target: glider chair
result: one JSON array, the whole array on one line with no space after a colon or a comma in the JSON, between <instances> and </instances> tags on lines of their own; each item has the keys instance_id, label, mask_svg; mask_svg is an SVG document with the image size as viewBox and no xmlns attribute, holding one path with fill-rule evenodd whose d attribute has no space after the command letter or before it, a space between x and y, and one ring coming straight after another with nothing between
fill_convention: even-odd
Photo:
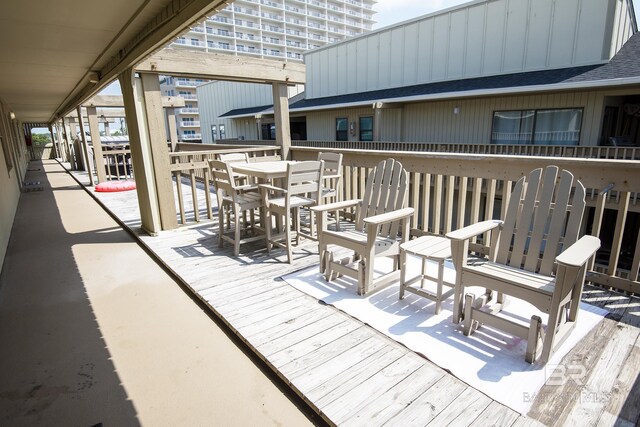
<instances>
[{"instance_id":1,"label":"glider chair","mask_svg":"<svg viewBox=\"0 0 640 427\"><path fill-rule=\"evenodd\" d=\"M525 361L545 363L573 329L577 320L581 293L588 263L600 246L599 238L586 235L578 239L585 206L585 190L583 185L566 170L560 172L557 166L549 166L544 169L535 169L516 183L509 199L504 221L491 220L472 225L446 234L451 240L453 261L456 269L454 312L453 322L457 323L464 317L464 335L472 334L483 323L528 340ZM508 301L507 296L526 301L548 316L546 328L542 327L541 317L533 314L528 325L510 320L499 314ZM467 259L470 239L491 230L488 244L489 258ZM487 288L485 294L477 298L471 293L463 297L465 286L479 286Z\"/></svg>"},{"instance_id":2,"label":"glider chair","mask_svg":"<svg viewBox=\"0 0 640 427\"><path fill-rule=\"evenodd\" d=\"M291 162L288 166L283 188L268 184L260 184L266 208L266 226L267 246L269 253L273 244L287 249L288 264L292 264L292 240L291 225L294 225L296 244L299 244L300 228L300 208L313 206L317 204L319 199L322 185L324 165L322 161ZM277 235L272 235L272 214L284 216L284 223L285 232Z\"/></svg>"},{"instance_id":3,"label":"glider chair","mask_svg":"<svg viewBox=\"0 0 640 427\"><path fill-rule=\"evenodd\" d=\"M259 234L259 232L255 227L255 217L254 210L263 206L260 191L245 191L253 186L242 186L238 185L229 164L218 160L210 160L209 163L216 190L218 209L219 230L218 234L219 246L222 247L225 240L234 244L234 256L238 256L240 244L246 243L266 238L264 234ZM252 232L252 236L241 238L242 229L241 224L246 224L246 220L240 221L241 216L244 217L247 211L249 211L251 220L249 227ZM224 231L224 213L226 209L230 228L231 222L229 217L233 214L234 228L233 237L227 236Z\"/></svg>"},{"instance_id":4,"label":"glider chair","mask_svg":"<svg viewBox=\"0 0 640 427\"><path fill-rule=\"evenodd\" d=\"M320 272L325 274L326 281L332 281L334 274L350 276L358 281L358 295L364 295L375 289L389 284L399 278L399 245L409 239L409 221L414 212L413 208L407 208L408 174L401 164L393 159L387 159L379 163L368 176L362 200L341 201L311 208L318 214L318 233L320 264ZM343 231L339 229L335 231L327 229L327 213L344 209L356 207L356 216L355 229ZM374 279L374 260L379 257L394 257L393 271ZM354 255L341 259L334 259L334 251L341 248L353 251Z\"/></svg>"}]
</instances>

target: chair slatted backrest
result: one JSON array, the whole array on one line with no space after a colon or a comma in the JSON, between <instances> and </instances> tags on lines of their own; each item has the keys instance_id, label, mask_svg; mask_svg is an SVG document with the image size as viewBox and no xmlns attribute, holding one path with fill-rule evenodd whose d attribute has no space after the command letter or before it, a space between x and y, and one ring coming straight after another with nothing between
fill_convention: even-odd
<instances>
[{"instance_id":1,"label":"chair slatted backrest","mask_svg":"<svg viewBox=\"0 0 640 427\"><path fill-rule=\"evenodd\" d=\"M235 180L230 166L229 164L218 160L210 160L209 164L212 174L217 192L219 197L226 195L234 198L237 192Z\"/></svg>"},{"instance_id":2,"label":"chair slatted backrest","mask_svg":"<svg viewBox=\"0 0 640 427\"><path fill-rule=\"evenodd\" d=\"M318 201L322 185L324 162L320 161L306 161L291 163L287 166L287 186L288 196L298 195L303 194L314 200Z\"/></svg>"},{"instance_id":3,"label":"chair slatted backrest","mask_svg":"<svg viewBox=\"0 0 640 427\"><path fill-rule=\"evenodd\" d=\"M364 226L363 218L400 209L406 207L408 190L408 175L401 163L392 159L387 159L379 163L371 172L366 181L365 190L359 215L356 221L356 229L363 232ZM395 221L381 226L378 234L383 237L391 237L395 238L398 234L400 225L400 221Z\"/></svg>"},{"instance_id":4,"label":"chair slatted backrest","mask_svg":"<svg viewBox=\"0 0 640 427\"><path fill-rule=\"evenodd\" d=\"M529 175L518 180L511 195L496 253L496 262L538 273L548 275L552 275L556 256L569 246L577 241L585 207L585 189L581 182L575 179L571 173L565 170L559 172L558 166L549 166L544 169L535 169Z\"/></svg>"},{"instance_id":5,"label":"chair slatted backrest","mask_svg":"<svg viewBox=\"0 0 640 427\"><path fill-rule=\"evenodd\" d=\"M327 152L322 152L318 154L318 161L324 161L324 170L323 174L325 178L329 176L340 176L341 172L343 155L339 153Z\"/></svg>"},{"instance_id":6,"label":"chair slatted backrest","mask_svg":"<svg viewBox=\"0 0 640 427\"><path fill-rule=\"evenodd\" d=\"M248 153L243 153L239 152L241 153L224 153L218 154L218 156L219 160L224 162L226 163L249 162L249 158Z\"/></svg>"}]
</instances>

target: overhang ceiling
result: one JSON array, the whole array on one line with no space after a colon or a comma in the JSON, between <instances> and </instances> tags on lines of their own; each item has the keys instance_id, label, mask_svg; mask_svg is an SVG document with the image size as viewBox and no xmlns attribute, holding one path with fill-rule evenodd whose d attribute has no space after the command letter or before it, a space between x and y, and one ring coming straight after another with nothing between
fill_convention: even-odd
<instances>
[{"instance_id":1,"label":"overhang ceiling","mask_svg":"<svg viewBox=\"0 0 640 427\"><path fill-rule=\"evenodd\" d=\"M0 99L14 111L18 119L24 122L48 122L77 99L109 83L104 77L113 78L100 71L113 69L114 60L124 66L153 52L166 43L204 14L225 5L223 0L110 0L106 1L84 0L2 0L0 4ZM98 71L104 78L92 88L88 78L91 70Z\"/></svg>"}]
</instances>

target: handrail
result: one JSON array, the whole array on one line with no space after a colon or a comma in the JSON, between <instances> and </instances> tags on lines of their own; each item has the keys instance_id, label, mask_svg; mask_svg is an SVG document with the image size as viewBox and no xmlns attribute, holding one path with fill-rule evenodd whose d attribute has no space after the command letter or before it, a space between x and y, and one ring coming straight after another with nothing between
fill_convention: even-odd
<instances>
[{"instance_id":1,"label":"handrail","mask_svg":"<svg viewBox=\"0 0 640 427\"><path fill-rule=\"evenodd\" d=\"M510 155L526 155L564 157L599 158L621 159L640 160L640 147L587 146L563 145L500 144L468 144L424 142L391 142L376 141L372 142L356 141L292 141L292 147L305 147L347 149L397 151L455 153Z\"/></svg>"},{"instance_id":2,"label":"handrail","mask_svg":"<svg viewBox=\"0 0 640 427\"><path fill-rule=\"evenodd\" d=\"M405 152L399 151L313 148L305 147L291 147L291 155L294 160L313 160L322 150L343 153L343 192L345 200L361 197L369 171L381 160L392 157L401 162L409 174L409 206L416 208L411 227L414 234L431 233L443 235L450 231L475 222L503 217L515 181L533 169L553 164L569 171L587 187L587 206L592 212L585 212L582 231L600 237L603 243L589 276L589 281L624 291L640 294L640 282L638 278L640 267L640 236L636 227L625 227L627 220L634 220L640 213L640 204L637 196L640 192L640 162L631 160L515 155L510 156L490 154ZM482 252L489 250L482 243L488 241L488 236L482 236L473 247Z\"/></svg>"}]
</instances>

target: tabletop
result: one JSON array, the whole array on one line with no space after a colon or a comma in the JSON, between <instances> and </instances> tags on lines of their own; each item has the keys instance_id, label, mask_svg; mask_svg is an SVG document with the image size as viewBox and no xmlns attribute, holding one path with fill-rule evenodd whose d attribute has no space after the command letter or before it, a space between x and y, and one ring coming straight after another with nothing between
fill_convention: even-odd
<instances>
[{"instance_id":1,"label":"tabletop","mask_svg":"<svg viewBox=\"0 0 640 427\"><path fill-rule=\"evenodd\" d=\"M266 162L260 162L248 163L240 162L231 164L232 170L235 172L259 178L259 179L268 180L285 177L286 175L288 165L295 162L293 161L268 161Z\"/></svg>"}]
</instances>

